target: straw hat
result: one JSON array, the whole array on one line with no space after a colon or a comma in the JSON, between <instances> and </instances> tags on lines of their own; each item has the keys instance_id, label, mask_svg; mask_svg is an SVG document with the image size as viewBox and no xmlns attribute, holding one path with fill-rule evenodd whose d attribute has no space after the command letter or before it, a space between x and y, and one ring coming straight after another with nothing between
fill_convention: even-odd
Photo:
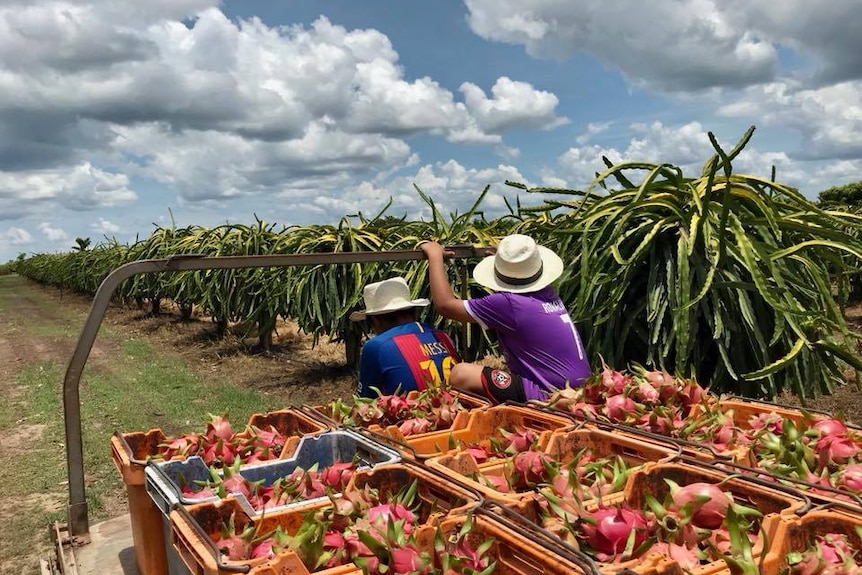
<instances>
[{"instance_id":1,"label":"straw hat","mask_svg":"<svg viewBox=\"0 0 862 575\"><path fill-rule=\"evenodd\" d=\"M519 234L513 234L503 238L497 248L495 255L486 257L474 268L473 275L476 281L482 285L496 291L519 293L535 292L549 285L561 275L563 270L563 263L560 257L551 250L537 244L531 237Z\"/></svg>"},{"instance_id":2,"label":"straw hat","mask_svg":"<svg viewBox=\"0 0 862 575\"><path fill-rule=\"evenodd\" d=\"M416 299L410 299L410 290L404 278L400 277L394 277L383 281L369 284L364 287L363 296L366 306L365 310L351 313L350 320L355 321L365 320L366 316L379 315L414 307L424 307L429 305L430 301L424 298Z\"/></svg>"}]
</instances>

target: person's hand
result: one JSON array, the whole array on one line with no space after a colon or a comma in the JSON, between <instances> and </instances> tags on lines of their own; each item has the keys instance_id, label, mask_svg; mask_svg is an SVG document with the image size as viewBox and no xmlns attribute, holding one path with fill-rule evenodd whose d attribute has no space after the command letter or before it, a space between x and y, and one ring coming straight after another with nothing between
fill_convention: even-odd
<instances>
[{"instance_id":1,"label":"person's hand","mask_svg":"<svg viewBox=\"0 0 862 575\"><path fill-rule=\"evenodd\" d=\"M427 259L437 258L442 259L444 255L444 249L438 242L434 241L423 241L417 246L425 255Z\"/></svg>"}]
</instances>

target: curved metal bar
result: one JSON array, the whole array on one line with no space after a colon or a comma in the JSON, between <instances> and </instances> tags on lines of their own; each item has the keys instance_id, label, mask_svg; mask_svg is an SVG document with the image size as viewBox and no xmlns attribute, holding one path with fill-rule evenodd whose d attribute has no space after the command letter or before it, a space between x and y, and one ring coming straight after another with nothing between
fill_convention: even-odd
<instances>
[{"instance_id":1,"label":"curved metal bar","mask_svg":"<svg viewBox=\"0 0 862 575\"><path fill-rule=\"evenodd\" d=\"M300 405L297 409L302 413L321 425L325 425L332 429L337 429L341 424L332 418L329 417L313 408L306 405Z\"/></svg>"},{"instance_id":2,"label":"curved metal bar","mask_svg":"<svg viewBox=\"0 0 862 575\"><path fill-rule=\"evenodd\" d=\"M585 575L601 575L601 571L593 559L581 551L573 547L546 529L504 506L494 504L490 505L486 504L476 509L475 513L487 516L515 529L517 533L543 548L550 553L559 555L582 569Z\"/></svg>"},{"instance_id":3,"label":"curved metal bar","mask_svg":"<svg viewBox=\"0 0 862 575\"><path fill-rule=\"evenodd\" d=\"M159 259L143 260L127 263L115 269L102 282L95 295L86 321L81 331L73 354L68 364L63 383L63 398L65 437L69 491L68 524L70 535L87 535L89 531L88 511L85 490L79 385L82 373L105 314L115 291L123 281L138 274L189 271L213 269L236 269L365 263L391 261L417 261L426 258L421 250L392 250L376 252L350 252L207 257L196 255L180 255ZM485 248L468 245L446 246L450 258L483 258Z\"/></svg>"}]
</instances>

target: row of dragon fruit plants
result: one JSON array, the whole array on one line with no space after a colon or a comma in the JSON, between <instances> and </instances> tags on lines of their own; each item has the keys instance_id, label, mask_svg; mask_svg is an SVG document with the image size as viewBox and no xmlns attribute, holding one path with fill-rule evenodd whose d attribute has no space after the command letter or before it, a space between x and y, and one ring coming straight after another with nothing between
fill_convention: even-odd
<instances>
[{"instance_id":1,"label":"row of dragon fruit plants","mask_svg":"<svg viewBox=\"0 0 862 575\"><path fill-rule=\"evenodd\" d=\"M183 254L211 256L373 251L414 249L420 240L434 238L445 244L495 245L505 234L524 233L555 249L567 264L557 287L584 339L590 360L604 356L612 366L635 361L695 375L715 389L751 397L776 398L785 388L802 397L831 392L846 364L862 370L862 362L853 346L856 336L844 317L841 306L862 263L859 216L837 210L823 210L791 187L759 176L733 173L731 164L750 139L753 128L728 152L710 135L715 152L692 177L671 164L638 162L613 165L609 160L588 190L532 189L514 182L507 183L542 199L529 207L518 204L494 219L484 218L486 188L467 212L443 215L430 197L417 190L432 217L414 221L382 211L371 218L346 216L336 225L282 226L258 220L252 225L228 224L209 229L201 226L157 228L150 237L128 246L111 240L89 249L62 254L38 254L15 263L16 272L39 281L92 294L110 271L125 262ZM171 299L189 314L194 306L206 312L223 334L230 323L257 324L261 346L269 347L278 317L291 317L305 333L345 340L349 362L357 360L362 327L347 317L361 303L362 285L396 274L405 276L418 297L427 296L426 261L278 269L211 270L143 275L128 279L119 289L120 297L150 301L156 311L162 299ZM463 334L456 328L451 331L465 357L482 357L492 346L479 330ZM474 281L461 286L457 266L450 267L451 279L473 297L484 292ZM451 328L429 308L428 319Z\"/></svg>"},{"instance_id":2,"label":"row of dragon fruit plants","mask_svg":"<svg viewBox=\"0 0 862 575\"><path fill-rule=\"evenodd\" d=\"M338 401L318 410L346 427L367 427L409 444L437 435L436 452L423 461L462 485L474 487L490 500L513 509L603 565L621 565L641 569L670 560L689 573L708 565L727 564L733 572L757 573L776 534L778 518L793 518L805 494L858 503L862 493L862 436L857 428L831 416L779 408L752 409L744 402L725 401L705 390L693 380L638 368L623 373L606 367L580 388L562 390L538 407L534 419L553 418L539 407L572 415L571 424L548 431L546 423L495 429L493 433L466 433L464 397L439 388L406 397L354 398L352 402ZM298 552L310 571L353 563L366 573L493 573L496 566L491 540L475 544L465 536L471 529L468 521L457 536L443 537L438 530L432 546L415 504L416 485L408 485L400 493L383 493L352 481L358 473L355 462L341 461L322 469L296 469L268 485L243 479L243 465L278 457L286 440L276 429L249 428L235 434L225 416L213 418L205 432L166 439L155 458L180 458L199 453L211 465L211 479L181 486L187 499L243 494L257 512L324 496L332 505L306 513L300 529L261 532L260 524L248 523L239 529L232 518L213 537L225 560L239 562L270 559L288 551ZM790 572L804 574L856 572L862 563L858 533L814 533L785 561ZM638 459L609 447L623 440L618 424L659 437ZM700 460L717 458L757 468L756 473L730 468L724 473L698 465L697 457L676 462L675 441L691 449L698 445ZM770 496L737 476L746 475L776 486ZM472 413L498 413L508 405L471 409Z\"/></svg>"}]
</instances>

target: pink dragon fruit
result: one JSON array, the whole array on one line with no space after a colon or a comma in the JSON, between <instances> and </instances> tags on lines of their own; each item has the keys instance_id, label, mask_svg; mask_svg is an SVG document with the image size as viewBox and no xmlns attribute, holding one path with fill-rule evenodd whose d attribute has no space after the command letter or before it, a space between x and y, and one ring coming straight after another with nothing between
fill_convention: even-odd
<instances>
[{"instance_id":1,"label":"pink dragon fruit","mask_svg":"<svg viewBox=\"0 0 862 575\"><path fill-rule=\"evenodd\" d=\"M206 434L207 438L214 441L217 439L221 439L225 442L230 442L233 437L233 432L229 421L226 415L219 416L219 415L208 414L209 418Z\"/></svg>"},{"instance_id":2,"label":"pink dragon fruit","mask_svg":"<svg viewBox=\"0 0 862 575\"><path fill-rule=\"evenodd\" d=\"M845 435L823 435L817 440L815 448L818 455L820 466L825 468L831 466L844 464L851 458L856 456L859 452L859 448L851 438Z\"/></svg>"},{"instance_id":3,"label":"pink dragon fruit","mask_svg":"<svg viewBox=\"0 0 862 575\"><path fill-rule=\"evenodd\" d=\"M504 429L500 429L499 432L502 436L504 440L503 445L503 452L510 454L515 454L528 451L537 443L538 437L535 431L529 429L510 432Z\"/></svg>"},{"instance_id":4,"label":"pink dragon fruit","mask_svg":"<svg viewBox=\"0 0 862 575\"><path fill-rule=\"evenodd\" d=\"M632 378L620 372L611 369L602 361L603 368L601 373L602 383L608 396L612 396L622 394L625 390L627 385L632 382Z\"/></svg>"},{"instance_id":5,"label":"pink dragon fruit","mask_svg":"<svg viewBox=\"0 0 862 575\"><path fill-rule=\"evenodd\" d=\"M674 509L681 511L687 505L691 505L692 523L696 526L707 529L718 529L722 524L727 514L727 509L733 502L732 495L721 490L718 485L709 483L697 482L682 487L669 480L665 480L669 484Z\"/></svg>"},{"instance_id":6,"label":"pink dragon fruit","mask_svg":"<svg viewBox=\"0 0 862 575\"><path fill-rule=\"evenodd\" d=\"M637 410L637 406L633 400L623 395L616 395L607 398L604 411L610 421L615 422L621 422L626 420L628 416Z\"/></svg>"},{"instance_id":7,"label":"pink dragon fruit","mask_svg":"<svg viewBox=\"0 0 862 575\"><path fill-rule=\"evenodd\" d=\"M862 464L850 464L840 471L837 483L840 488L847 489L856 492L862 492Z\"/></svg>"},{"instance_id":8,"label":"pink dragon fruit","mask_svg":"<svg viewBox=\"0 0 862 575\"><path fill-rule=\"evenodd\" d=\"M429 573L431 566L430 558L422 554L412 545L405 545L407 546L391 549L391 561L389 565L392 570L392 575L423 575Z\"/></svg>"},{"instance_id":9,"label":"pink dragon fruit","mask_svg":"<svg viewBox=\"0 0 862 575\"><path fill-rule=\"evenodd\" d=\"M619 560L625 552L629 539L633 537L633 549L637 549L646 541L648 534L647 522L643 513L624 505L618 508L603 507L589 514L588 519L581 523L580 530L585 542L596 552L596 556L600 561Z\"/></svg>"},{"instance_id":10,"label":"pink dragon fruit","mask_svg":"<svg viewBox=\"0 0 862 575\"><path fill-rule=\"evenodd\" d=\"M847 434L848 429L844 423L837 419L831 418L823 418L817 420L812 427L818 431L819 431L822 436L843 436Z\"/></svg>"},{"instance_id":11,"label":"pink dragon fruit","mask_svg":"<svg viewBox=\"0 0 862 575\"><path fill-rule=\"evenodd\" d=\"M324 469L321 473L321 480L325 486L340 492L346 487L354 472L356 466L351 462L336 462Z\"/></svg>"},{"instance_id":12,"label":"pink dragon fruit","mask_svg":"<svg viewBox=\"0 0 862 575\"><path fill-rule=\"evenodd\" d=\"M401 433L405 437L429 432L431 429L431 422L427 419L423 417L417 417L415 418L411 418L404 421L398 426Z\"/></svg>"}]
</instances>

